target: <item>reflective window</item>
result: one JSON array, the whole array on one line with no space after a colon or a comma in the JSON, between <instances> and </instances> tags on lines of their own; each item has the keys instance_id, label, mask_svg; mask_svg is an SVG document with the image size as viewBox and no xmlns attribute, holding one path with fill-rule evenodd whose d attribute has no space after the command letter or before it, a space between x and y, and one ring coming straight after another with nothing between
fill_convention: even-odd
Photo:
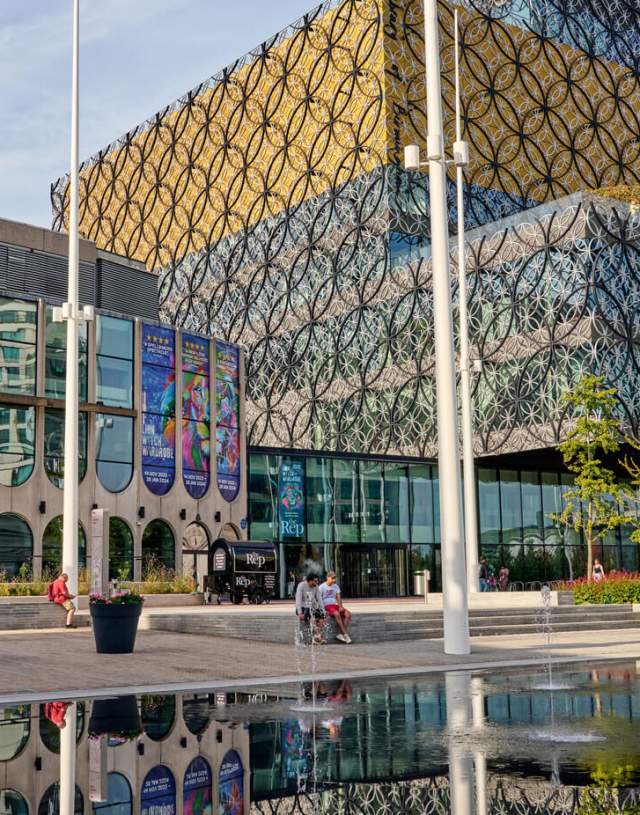
<instances>
[{"instance_id":1,"label":"reflective window","mask_svg":"<svg viewBox=\"0 0 640 815\"><path fill-rule=\"evenodd\" d=\"M15 577L24 564L30 569L33 555L33 539L31 531L27 523L14 514L0 514L0 572L5 572L8 578Z\"/></svg>"},{"instance_id":2,"label":"reflective window","mask_svg":"<svg viewBox=\"0 0 640 815\"><path fill-rule=\"evenodd\" d=\"M104 405L131 408L133 397L133 322L104 315L97 315L96 320L97 383L96 400Z\"/></svg>"},{"instance_id":3,"label":"reflective window","mask_svg":"<svg viewBox=\"0 0 640 815\"><path fill-rule=\"evenodd\" d=\"M488 469L479 469L477 478L478 486L478 501L480 536L481 544L485 545L498 544L500 534L500 501L499 488L496 471Z\"/></svg>"},{"instance_id":4,"label":"reflective window","mask_svg":"<svg viewBox=\"0 0 640 815\"><path fill-rule=\"evenodd\" d=\"M257 454L249 456L249 481L250 533L252 539L267 540L273 540L277 538L278 531L276 522L278 495L278 465L276 456L262 455Z\"/></svg>"},{"instance_id":5,"label":"reflective window","mask_svg":"<svg viewBox=\"0 0 640 815\"><path fill-rule=\"evenodd\" d=\"M3 806L3 815L28 815L28 804L24 797L19 793L11 789L0 789L0 800Z\"/></svg>"},{"instance_id":6,"label":"reflective window","mask_svg":"<svg viewBox=\"0 0 640 815\"><path fill-rule=\"evenodd\" d=\"M30 705L20 705L15 707L0 708L0 761L9 761L20 753L28 741L31 729L30 710Z\"/></svg>"},{"instance_id":7,"label":"reflective window","mask_svg":"<svg viewBox=\"0 0 640 815\"><path fill-rule=\"evenodd\" d=\"M176 393L175 388L175 339L173 330L150 325L142 324L142 472L144 481L149 490L157 495L164 495L170 490L175 478Z\"/></svg>"},{"instance_id":8,"label":"reflective window","mask_svg":"<svg viewBox=\"0 0 640 815\"><path fill-rule=\"evenodd\" d=\"M33 471L35 458L35 408L1 405L0 410L0 486L12 487L21 485L28 479Z\"/></svg>"},{"instance_id":9,"label":"reflective window","mask_svg":"<svg viewBox=\"0 0 640 815\"><path fill-rule=\"evenodd\" d=\"M521 476L522 512L523 532L524 538L533 536L541 539L543 535L543 520L542 493L538 478L538 472L522 471Z\"/></svg>"},{"instance_id":10,"label":"reflective window","mask_svg":"<svg viewBox=\"0 0 640 815\"><path fill-rule=\"evenodd\" d=\"M130 482L133 474L133 418L106 414L96 414L96 467L98 478L105 489L115 493L120 492L126 488Z\"/></svg>"},{"instance_id":11,"label":"reflective window","mask_svg":"<svg viewBox=\"0 0 640 815\"><path fill-rule=\"evenodd\" d=\"M330 543L332 539L334 490L332 476L332 463L330 459L313 457L306 460L306 491L307 513L307 532L308 540L315 543Z\"/></svg>"},{"instance_id":12,"label":"reflective window","mask_svg":"<svg viewBox=\"0 0 640 815\"><path fill-rule=\"evenodd\" d=\"M132 811L132 797L131 788L125 776L120 773L112 772L107 775L107 802L93 802L93 811L102 815L131 815Z\"/></svg>"},{"instance_id":13,"label":"reflective window","mask_svg":"<svg viewBox=\"0 0 640 815\"><path fill-rule=\"evenodd\" d=\"M195 498L201 498L206 492L209 485L210 461L210 396L209 373L209 341L191 334L183 333L182 338L182 453L183 481L188 493ZM222 444L222 436L230 436L225 430L220 439Z\"/></svg>"},{"instance_id":14,"label":"reflective window","mask_svg":"<svg viewBox=\"0 0 640 815\"><path fill-rule=\"evenodd\" d=\"M502 542L508 545L522 542L522 515L520 482L517 471L500 470L500 479L501 514L502 534Z\"/></svg>"},{"instance_id":15,"label":"reflective window","mask_svg":"<svg viewBox=\"0 0 640 815\"><path fill-rule=\"evenodd\" d=\"M68 702L60 701L40 704L39 719L39 726L40 736L44 744L52 753L60 754L60 731L69 706ZM80 740L84 729L85 719L85 705L81 701L76 708L76 743Z\"/></svg>"},{"instance_id":16,"label":"reflective window","mask_svg":"<svg viewBox=\"0 0 640 815\"><path fill-rule=\"evenodd\" d=\"M125 521L117 517L111 517L109 521L109 579L117 579L122 580L131 579L133 575L133 536L129 527Z\"/></svg>"},{"instance_id":17,"label":"reflective window","mask_svg":"<svg viewBox=\"0 0 640 815\"><path fill-rule=\"evenodd\" d=\"M171 695L143 695L141 698L141 718L144 731L149 738L156 741L164 739L169 733L172 727L175 717L175 711L176 707L175 696Z\"/></svg>"},{"instance_id":18,"label":"reflective window","mask_svg":"<svg viewBox=\"0 0 640 815\"><path fill-rule=\"evenodd\" d=\"M0 392L35 395L36 377L37 307L36 303L0 297Z\"/></svg>"},{"instance_id":19,"label":"reflective window","mask_svg":"<svg viewBox=\"0 0 640 815\"><path fill-rule=\"evenodd\" d=\"M362 507L361 514L361 542L376 543L384 542L384 523L383 492L382 464L377 462L360 461L359 466L361 502Z\"/></svg>"},{"instance_id":20,"label":"reflective window","mask_svg":"<svg viewBox=\"0 0 640 815\"><path fill-rule=\"evenodd\" d=\"M545 543L557 544L562 542L561 532L558 523L551 518L552 515L559 515L562 511L562 503L561 492L558 473L541 472L542 503L544 535Z\"/></svg>"},{"instance_id":21,"label":"reflective window","mask_svg":"<svg viewBox=\"0 0 640 815\"><path fill-rule=\"evenodd\" d=\"M175 543L173 534L169 525L165 522L161 520L155 520L148 524L144 531L142 539L142 550L143 572L152 562L156 562L160 565L171 570L175 568Z\"/></svg>"},{"instance_id":22,"label":"reflective window","mask_svg":"<svg viewBox=\"0 0 640 815\"><path fill-rule=\"evenodd\" d=\"M38 815L59 815L60 809L60 787L59 782L56 782L48 787L39 804L38 809ZM76 784L75 789L74 815L83 815L84 807L84 799L80 789Z\"/></svg>"},{"instance_id":23,"label":"reflective window","mask_svg":"<svg viewBox=\"0 0 640 815\"><path fill-rule=\"evenodd\" d=\"M384 467L384 501L385 523L385 537L387 543L410 543L409 480L408 465L386 463Z\"/></svg>"},{"instance_id":24,"label":"reflective window","mask_svg":"<svg viewBox=\"0 0 640 815\"><path fill-rule=\"evenodd\" d=\"M335 541L340 542L357 542L359 538L359 489L357 461L336 459L332 461L334 478L334 507Z\"/></svg>"},{"instance_id":25,"label":"reflective window","mask_svg":"<svg viewBox=\"0 0 640 815\"><path fill-rule=\"evenodd\" d=\"M57 575L62 567L62 548L63 526L63 516L59 515L50 521L44 531L42 541L42 566L43 574L50 575ZM86 537L82 525L78 522L78 544L79 564L80 568L86 568Z\"/></svg>"},{"instance_id":26,"label":"reflective window","mask_svg":"<svg viewBox=\"0 0 640 815\"><path fill-rule=\"evenodd\" d=\"M209 702L209 698L207 694L200 695L196 694L192 696L183 696L183 715L184 721L188 729L192 734L197 735L204 733L208 726L210 721Z\"/></svg>"},{"instance_id":27,"label":"reflective window","mask_svg":"<svg viewBox=\"0 0 640 815\"><path fill-rule=\"evenodd\" d=\"M45 412L44 447L44 462L45 470L50 481L61 490L64 484L64 411L48 408ZM78 472L79 483L85 477L87 465L87 414L80 411L78 427L78 447L79 451Z\"/></svg>"},{"instance_id":28,"label":"reflective window","mask_svg":"<svg viewBox=\"0 0 640 815\"><path fill-rule=\"evenodd\" d=\"M414 544L433 543L434 539L433 520L433 493L430 466L426 464L422 465L410 465L409 469L410 477L410 492L412 525L411 530L411 539Z\"/></svg>"},{"instance_id":29,"label":"reflective window","mask_svg":"<svg viewBox=\"0 0 640 815\"><path fill-rule=\"evenodd\" d=\"M52 306L47 306L45 322L45 397L64 399L66 388L66 366L67 322L53 323L53 310ZM78 324L79 382L78 396L81 401L86 401L87 397L87 325L84 321Z\"/></svg>"}]
</instances>

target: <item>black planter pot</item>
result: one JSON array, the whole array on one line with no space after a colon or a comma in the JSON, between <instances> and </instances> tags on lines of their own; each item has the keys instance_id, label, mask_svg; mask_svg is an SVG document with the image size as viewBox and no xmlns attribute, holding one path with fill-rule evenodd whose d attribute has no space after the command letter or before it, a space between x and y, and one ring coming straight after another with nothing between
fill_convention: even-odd
<instances>
[{"instance_id":1,"label":"black planter pot","mask_svg":"<svg viewBox=\"0 0 640 815\"><path fill-rule=\"evenodd\" d=\"M90 608L91 618L97 653L106 653L113 654L133 652L139 619L143 605L139 603L123 604L110 604L91 603Z\"/></svg>"},{"instance_id":2,"label":"black planter pot","mask_svg":"<svg viewBox=\"0 0 640 815\"><path fill-rule=\"evenodd\" d=\"M138 733L142 730L136 697L132 695L128 695L108 699L94 700L89 725L89 734L98 735L116 733Z\"/></svg>"}]
</instances>

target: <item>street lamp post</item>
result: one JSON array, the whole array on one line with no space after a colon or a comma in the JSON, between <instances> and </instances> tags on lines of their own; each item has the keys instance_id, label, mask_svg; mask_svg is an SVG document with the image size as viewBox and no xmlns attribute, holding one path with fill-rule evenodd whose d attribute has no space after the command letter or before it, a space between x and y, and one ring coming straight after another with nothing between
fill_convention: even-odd
<instances>
[{"instance_id":1,"label":"street lamp post","mask_svg":"<svg viewBox=\"0 0 640 815\"><path fill-rule=\"evenodd\" d=\"M432 282L433 289L438 441L438 458L440 493L444 641L444 653L465 655L470 651L464 539L461 494L460 459L459 454L455 360L449 266L448 226L446 196L446 165L444 147L437 6L436 0L424 0L425 58L427 106L427 157L429 170ZM405 167L416 171L420 166L419 149L415 144L405 148Z\"/></svg>"}]
</instances>

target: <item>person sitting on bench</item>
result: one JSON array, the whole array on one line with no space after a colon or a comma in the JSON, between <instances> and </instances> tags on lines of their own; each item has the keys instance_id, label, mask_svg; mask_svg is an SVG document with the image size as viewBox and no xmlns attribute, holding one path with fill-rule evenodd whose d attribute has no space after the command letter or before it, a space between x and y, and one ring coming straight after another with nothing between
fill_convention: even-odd
<instances>
[{"instance_id":1,"label":"person sitting on bench","mask_svg":"<svg viewBox=\"0 0 640 815\"><path fill-rule=\"evenodd\" d=\"M351 621L352 615L342 604L342 598L340 588L336 581L336 576L335 572L331 571L327 573L325 582L319 587L319 591L324 607L326 615L334 619L339 631L335 638L339 641L348 644L352 642L351 638L348 633L348 628Z\"/></svg>"}]
</instances>

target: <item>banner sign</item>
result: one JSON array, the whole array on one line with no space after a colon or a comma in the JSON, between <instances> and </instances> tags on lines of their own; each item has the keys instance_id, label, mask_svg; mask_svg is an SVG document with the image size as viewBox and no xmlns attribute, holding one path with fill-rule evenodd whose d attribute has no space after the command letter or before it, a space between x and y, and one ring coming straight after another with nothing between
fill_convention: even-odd
<instances>
[{"instance_id":1,"label":"banner sign","mask_svg":"<svg viewBox=\"0 0 640 815\"><path fill-rule=\"evenodd\" d=\"M225 754L219 770L219 815L244 815L244 772L241 758L236 751L230 750Z\"/></svg>"},{"instance_id":2,"label":"banner sign","mask_svg":"<svg viewBox=\"0 0 640 815\"><path fill-rule=\"evenodd\" d=\"M149 771L145 778L141 789L140 802L140 815L176 815L176 787L174 777L170 769L164 765L157 765Z\"/></svg>"},{"instance_id":3,"label":"banner sign","mask_svg":"<svg viewBox=\"0 0 640 815\"><path fill-rule=\"evenodd\" d=\"M150 491L157 495L165 495L173 484L175 476L175 344L174 332L170 329L144 324L142 330L142 430L141 434L142 454L142 470L144 482Z\"/></svg>"},{"instance_id":4,"label":"banner sign","mask_svg":"<svg viewBox=\"0 0 640 815\"><path fill-rule=\"evenodd\" d=\"M300 538L304 536L305 530L304 480L305 476L303 461L283 458L280 463L279 474L279 517L280 539Z\"/></svg>"},{"instance_id":5,"label":"banner sign","mask_svg":"<svg viewBox=\"0 0 640 815\"><path fill-rule=\"evenodd\" d=\"M182 369L183 373L182 386L182 450L183 480L188 493L195 498L201 498L207 491L209 484L210 458L210 399L209 376L209 340L187 333L182 334Z\"/></svg>"},{"instance_id":6,"label":"banner sign","mask_svg":"<svg viewBox=\"0 0 640 815\"><path fill-rule=\"evenodd\" d=\"M216 460L218 489L225 500L231 502L237 497L240 487L241 470L239 429L240 425L240 403L239 348L228 343L217 340L216 347L215 392L216 398Z\"/></svg>"},{"instance_id":7,"label":"banner sign","mask_svg":"<svg viewBox=\"0 0 640 815\"><path fill-rule=\"evenodd\" d=\"M183 787L183 815L212 815L213 808L212 803L212 776L210 766L204 758L197 756L188 766L185 772Z\"/></svg>"}]
</instances>

